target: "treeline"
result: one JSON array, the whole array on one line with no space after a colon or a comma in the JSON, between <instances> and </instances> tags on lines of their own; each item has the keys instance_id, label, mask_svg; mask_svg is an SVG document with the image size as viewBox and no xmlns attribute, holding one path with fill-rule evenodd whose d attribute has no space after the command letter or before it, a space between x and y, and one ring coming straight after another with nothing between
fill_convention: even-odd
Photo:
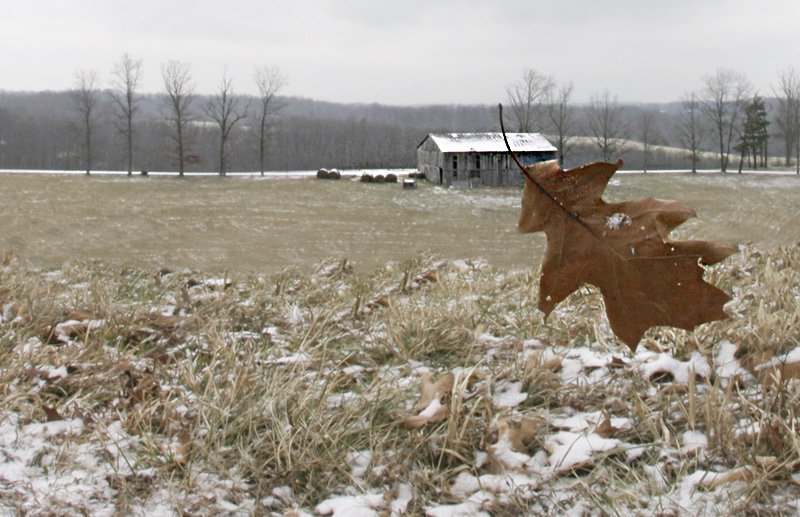
<instances>
[{"instance_id":1,"label":"treeline","mask_svg":"<svg viewBox=\"0 0 800 517\"><path fill-rule=\"evenodd\" d=\"M136 113L127 132L120 126L119 89L93 89L91 133L88 137L75 91L47 92L0 92L0 169L83 170L89 154L91 170L127 170L130 153L133 171L177 171L181 165L188 172L249 171L313 170L321 167L343 169L408 168L416 167L416 147L429 132L474 132L499 130L498 107L482 105L438 105L405 107L370 104L339 104L287 96L275 96L271 101L269 118L258 118L262 100L257 96L236 96L234 105L219 95L192 95L193 107L183 126L182 165L175 156L175 122L168 93L136 95ZM507 87L509 113L506 125L509 131L541 131L561 150L563 165L569 167L596 160L624 158L628 169L717 169L737 166L758 167L770 166L769 157L781 157L786 164L799 154L800 123L787 116L800 111L800 78L793 70L781 76L785 97L764 98L741 85L736 102L714 93L730 95L733 87L713 82L731 79L724 70L706 79L705 89L673 103L645 105L621 104L607 93L593 96L591 102L578 106L571 101L571 89L558 88L550 79L528 70L520 83ZM236 114L245 115L239 123L227 126L226 142L220 145L220 116L226 107ZM126 141L126 134L133 134L131 154ZM712 109L717 100L721 111L716 119ZM535 98L539 100L525 104L514 100Z\"/></svg>"},{"instance_id":2,"label":"treeline","mask_svg":"<svg viewBox=\"0 0 800 517\"><path fill-rule=\"evenodd\" d=\"M401 107L372 104L337 104L283 96L277 102L283 107L272 120L265 166L270 171L317 169L321 167L345 169L370 168L412 168L416 166L416 147L429 132L451 132L498 131L497 107L461 105L413 107ZM74 112L71 92L0 92L0 169L82 170L85 160L80 123ZM164 95L148 94L140 99L140 113L135 121L134 170L176 171L177 164L170 150L169 135L171 128L164 114ZM100 108L93 137L92 168L96 170L126 170L126 151L123 135L116 130L110 103ZM188 150L193 159L187 164L187 171L216 171L219 129L202 111L189 127ZM228 171L259 171L255 120L246 119L231 132ZM576 160L598 159L591 146L576 144L572 154ZM254 113L257 99L244 97L249 112ZM196 99L197 106L209 102L210 96ZM667 126L671 116L665 111L662 122ZM636 160L633 151L626 159Z\"/></svg>"},{"instance_id":3,"label":"treeline","mask_svg":"<svg viewBox=\"0 0 800 517\"><path fill-rule=\"evenodd\" d=\"M587 105L576 107L573 102L573 83L557 82L555 78L527 68L519 81L506 87L510 109L507 124L519 131L543 132L553 139L561 162L568 164L576 149L589 141L592 149L604 162L625 154L632 154L638 159L633 168L661 168L661 159L671 156L669 168L685 168L682 158L688 159L693 173L712 157L723 173L734 167L762 168L771 166L770 158L776 154L776 139L780 144L785 168L793 163L800 175L800 99L800 72L791 66L778 74L777 83L770 87L775 98L768 99L752 85L744 73L722 68L703 78L701 89L684 92L679 102L666 107L657 105L631 107L619 103L618 98L607 91L593 93ZM664 146L674 146L674 152L666 152Z\"/></svg>"},{"instance_id":4,"label":"treeline","mask_svg":"<svg viewBox=\"0 0 800 517\"><path fill-rule=\"evenodd\" d=\"M271 119L265 165L270 171L315 169L321 167L345 169L358 168L407 168L416 166L416 147L429 132L496 130L496 113L484 106L436 106L408 108L373 105L345 105L280 96L276 102L283 108ZM0 92L0 169L81 170L84 166L85 153L81 136L82 129L73 106L72 92ZM134 122L134 170L176 171L177 165L170 148L170 124L167 119L164 95L147 94L140 98L138 115ZM92 168L96 170L127 170L124 135L117 131L111 102L100 103L92 137ZM192 158L186 165L186 171L216 171L220 128L200 109L188 126L187 151ZM230 149L227 170L232 171L259 171L256 119L248 117L233 129L229 141ZM257 111L258 98L242 97L244 107L249 114ZM211 96L198 96L194 103L199 107L211 102ZM103 91L100 100L109 98L109 92Z\"/></svg>"},{"instance_id":5,"label":"treeline","mask_svg":"<svg viewBox=\"0 0 800 517\"><path fill-rule=\"evenodd\" d=\"M356 167L409 167L415 160L415 146L424 138L425 130L416 130L395 125L368 122L365 118L353 119L313 118L291 114L291 109L272 120L266 163L267 170L296 170L323 167L351 168ZM14 93L0 93L0 169L36 169L79 170L84 167L84 152L80 126L72 110L70 92ZM169 132L171 128L162 114L163 97L149 94L142 99L140 115L135 122L134 166L136 170L175 171L177 166L170 150ZM92 168L96 170L127 170L127 159L123 136L116 130L112 115L101 109L92 138ZM216 171L219 129L206 116L199 116L188 126L187 151L192 158L187 165L187 171ZM228 171L257 171L259 167L255 128L250 121L244 121L231 133ZM289 109L292 102L282 99Z\"/></svg>"}]
</instances>

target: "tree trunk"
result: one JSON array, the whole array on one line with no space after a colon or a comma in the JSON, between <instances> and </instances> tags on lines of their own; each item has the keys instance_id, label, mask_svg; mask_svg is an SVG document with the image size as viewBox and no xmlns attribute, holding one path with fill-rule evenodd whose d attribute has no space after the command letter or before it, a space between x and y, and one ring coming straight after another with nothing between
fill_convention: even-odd
<instances>
[{"instance_id":1,"label":"tree trunk","mask_svg":"<svg viewBox=\"0 0 800 517\"><path fill-rule=\"evenodd\" d=\"M86 125L86 143L85 141L86 149L86 174L90 176L91 166L92 153L91 142L91 119L87 116L85 121Z\"/></svg>"},{"instance_id":2,"label":"tree trunk","mask_svg":"<svg viewBox=\"0 0 800 517\"><path fill-rule=\"evenodd\" d=\"M219 173L220 177L226 177L225 166L225 136L223 135L220 139L220 146L219 151L220 155L219 168Z\"/></svg>"},{"instance_id":3,"label":"tree trunk","mask_svg":"<svg viewBox=\"0 0 800 517\"><path fill-rule=\"evenodd\" d=\"M128 130L127 134L128 154L128 176L132 176L133 151L132 128L132 122L131 117L128 117Z\"/></svg>"}]
</instances>

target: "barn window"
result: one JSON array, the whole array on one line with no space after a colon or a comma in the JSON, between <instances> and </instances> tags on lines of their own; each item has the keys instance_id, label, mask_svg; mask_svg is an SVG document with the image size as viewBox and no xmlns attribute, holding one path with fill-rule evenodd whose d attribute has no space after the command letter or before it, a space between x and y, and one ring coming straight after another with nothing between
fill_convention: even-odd
<instances>
[{"instance_id":1,"label":"barn window","mask_svg":"<svg viewBox=\"0 0 800 517\"><path fill-rule=\"evenodd\" d=\"M455 178L457 177L458 161L458 157L457 155L453 155L452 160L452 165L453 177Z\"/></svg>"},{"instance_id":2,"label":"barn window","mask_svg":"<svg viewBox=\"0 0 800 517\"><path fill-rule=\"evenodd\" d=\"M475 155L475 169L480 169L481 167L481 162L480 155Z\"/></svg>"}]
</instances>

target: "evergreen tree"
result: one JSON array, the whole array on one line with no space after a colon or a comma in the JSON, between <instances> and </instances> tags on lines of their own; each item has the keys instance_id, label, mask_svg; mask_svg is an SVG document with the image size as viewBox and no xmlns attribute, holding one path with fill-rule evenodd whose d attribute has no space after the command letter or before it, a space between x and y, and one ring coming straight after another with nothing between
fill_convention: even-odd
<instances>
[{"instance_id":1,"label":"evergreen tree","mask_svg":"<svg viewBox=\"0 0 800 517\"><path fill-rule=\"evenodd\" d=\"M762 97L757 93L745 107L745 115L739 137L739 141L735 148L740 154L739 172L741 173L744 159L747 158L748 165L756 169L760 165L766 167L768 155L767 149L769 136L768 127L770 123L767 119L767 112L765 103Z\"/></svg>"}]
</instances>

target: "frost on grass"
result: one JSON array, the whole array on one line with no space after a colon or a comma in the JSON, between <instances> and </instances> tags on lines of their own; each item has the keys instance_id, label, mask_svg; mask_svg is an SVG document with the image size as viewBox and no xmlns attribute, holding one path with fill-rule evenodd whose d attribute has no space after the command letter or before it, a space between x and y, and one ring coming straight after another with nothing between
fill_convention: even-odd
<instances>
[{"instance_id":1,"label":"frost on grass","mask_svg":"<svg viewBox=\"0 0 800 517\"><path fill-rule=\"evenodd\" d=\"M800 495L800 447L797 439L800 361L796 338L800 322L800 251L795 247L768 251L748 249L708 273L714 283L734 296L727 308L732 319L705 325L690 333L657 327L648 332L634 354L611 335L596 291L576 292L545 323L530 302L538 281L535 272L498 270L482 260L447 261L425 256L358 275L345 262L328 261L307 275L289 269L273 277L111 269L99 265L73 264L56 271L37 271L7 259L0 268L0 503L0 515L32 513L73 514L355 515L650 514L793 513Z\"/></svg>"}]
</instances>

